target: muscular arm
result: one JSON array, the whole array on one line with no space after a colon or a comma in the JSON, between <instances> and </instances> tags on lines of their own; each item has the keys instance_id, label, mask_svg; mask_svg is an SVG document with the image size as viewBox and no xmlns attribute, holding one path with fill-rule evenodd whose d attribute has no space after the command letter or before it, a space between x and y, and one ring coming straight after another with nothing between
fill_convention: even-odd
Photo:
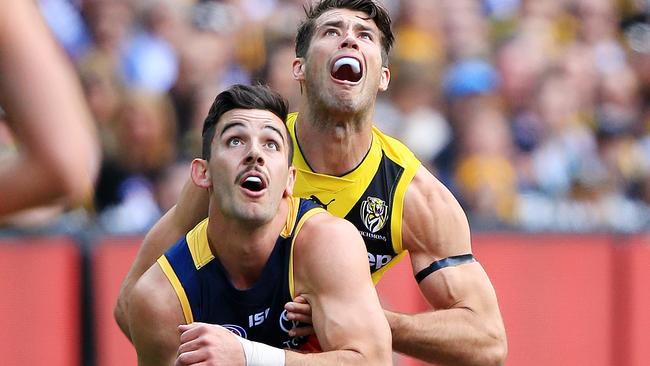
<instances>
[{"instance_id":1,"label":"muscular arm","mask_svg":"<svg viewBox=\"0 0 650 366\"><path fill-rule=\"evenodd\" d=\"M391 327L394 350L429 362L448 365L500 365L504 363L507 351L506 336L495 292L487 275L478 262L440 269L426 277L419 285L423 294L433 307L433 311L411 315L385 312ZM408 189L404 203L403 236L404 248L409 250L414 274L437 260L455 255L471 253L470 232L466 217L459 204L449 191L425 169L421 168Z\"/></svg>"},{"instance_id":2,"label":"muscular arm","mask_svg":"<svg viewBox=\"0 0 650 366\"><path fill-rule=\"evenodd\" d=\"M0 13L0 105L5 110L9 125L19 144L19 153L0 165L0 217L26 208L59 202L69 205L78 204L92 195L92 189L98 170L100 153L92 119L72 67L52 37L40 15L34 1L0 1L3 10Z\"/></svg>"},{"instance_id":3,"label":"muscular arm","mask_svg":"<svg viewBox=\"0 0 650 366\"><path fill-rule=\"evenodd\" d=\"M294 251L294 273L296 293L302 295L311 304L313 325L324 353L306 354L287 352L286 356L287 366L302 365L386 365L391 364L390 332L370 277L364 243L355 227L346 221L324 214L318 214L308 221L299 233Z\"/></svg>"},{"instance_id":4,"label":"muscular arm","mask_svg":"<svg viewBox=\"0 0 650 366\"><path fill-rule=\"evenodd\" d=\"M133 343L137 353L139 366L145 366L174 365L177 351L180 342L178 326L185 323L179 301L171 285L163 273L158 264L155 264L141 277L133 287L129 311L127 315Z\"/></svg>"},{"instance_id":5,"label":"muscular arm","mask_svg":"<svg viewBox=\"0 0 650 366\"><path fill-rule=\"evenodd\" d=\"M122 284L114 312L115 319L126 336L131 339L127 317L130 294L135 283L152 264L172 245L187 232L193 228L198 222L207 216L208 198L207 192L196 187L189 179L183 189L178 203L159 220L146 235L139 249L135 259L127 275Z\"/></svg>"}]
</instances>

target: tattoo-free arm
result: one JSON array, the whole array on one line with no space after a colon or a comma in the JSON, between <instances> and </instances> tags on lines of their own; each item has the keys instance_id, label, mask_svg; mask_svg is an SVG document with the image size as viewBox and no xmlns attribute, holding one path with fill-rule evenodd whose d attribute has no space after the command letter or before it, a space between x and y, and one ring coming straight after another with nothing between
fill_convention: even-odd
<instances>
[{"instance_id":1,"label":"tattoo-free arm","mask_svg":"<svg viewBox=\"0 0 650 366\"><path fill-rule=\"evenodd\" d=\"M401 314L385 311L392 330L393 346L396 351L433 363L448 365L502 365L505 361L507 350L506 335L495 292L487 275L479 263L475 262L441 269L427 276L419 285L421 292L433 307L433 311L416 314ZM449 191L425 169L421 167L408 189L404 204L403 233L404 248L409 250L414 274L440 259L455 255L471 253L470 232L466 217L461 207Z\"/></svg>"},{"instance_id":2,"label":"tattoo-free arm","mask_svg":"<svg viewBox=\"0 0 650 366\"><path fill-rule=\"evenodd\" d=\"M300 294L311 304L314 329L324 353L304 354L288 351L286 355L287 366L306 365L390 365L392 360L389 329L370 277L365 246L356 228L347 221L324 214L318 214L308 221L299 233L294 250L294 261L296 294Z\"/></svg>"},{"instance_id":3,"label":"tattoo-free arm","mask_svg":"<svg viewBox=\"0 0 650 366\"><path fill-rule=\"evenodd\" d=\"M55 41L42 18L35 1L3 1L0 13L0 105L6 112L7 121L19 146L18 153L0 163L0 217L28 208L48 204L61 203L70 207L91 199L100 161L100 149L91 115L84 99L80 84L71 64Z\"/></svg>"},{"instance_id":4,"label":"tattoo-free arm","mask_svg":"<svg viewBox=\"0 0 650 366\"><path fill-rule=\"evenodd\" d=\"M195 186L189 179L182 190L179 202L160 219L145 236L134 261L122 284L114 311L116 321L126 336L131 339L128 322L126 316L128 310L130 294L134 284L151 265L172 245L195 226L201 220L207 216L208 196L207 192Z\"/></svg>"},{"instance_id":5,"label":"tattoo-free arm","mask_svg":"<svg viewBox=\"0 0 650 366\"><path fill-rule=\"evenodd\" d=\"M180 341L178 328L179 324L185 324L180 303L171 285L160 268L158 264L154 264L137 282L134 286L131 293L130 304L127 315L133 344L137 353L139 366L154 366L174 365Z\"/></svg>"}]
</instances>

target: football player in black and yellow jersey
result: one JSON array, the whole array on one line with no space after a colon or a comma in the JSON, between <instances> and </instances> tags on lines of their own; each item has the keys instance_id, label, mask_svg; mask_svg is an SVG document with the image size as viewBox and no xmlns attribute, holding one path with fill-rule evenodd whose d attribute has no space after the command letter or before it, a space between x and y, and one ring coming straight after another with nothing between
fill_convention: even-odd
<instances>
[{"instance_id":1,"label":"football player in black and yellow jersey","mask_svg":"<svg viewBox=\"0 0 650 366\"><path fill-rule=\"evenodd\" d=\"M273 366L296 365L387 365L391 363L390 331L372 283L361 236L349 222L329 214L316 202L291 196L296 173L291 163L292 143L284 122L287 112L282 98L266 88L236 85L218 95L206 119L203 131L203 158L192 161L191 177L194 184L209 192L209 216L171 248L141 277L133 288L128 315L130 335L137 352L139 365L180 365L210 362L221 365ZM313 327L324 352L308 354L283 350L299 347L306 342L306 337L293 337L288 333L295 325L287 316L284 305L299 294L311 304ZM198 339L207 326L210 331L207 343ZM189 323L180 334L178 327ZM220 352L209 352L217 347Z\"/></svg>"},{"instance_id":2,"label":"football player in black and yellow jersey","mask_svg":"<svg viewBox=\"0 0 650 366\"><path fill-rule=\"evenodd\" d=\"M413 271L422 293L434 310L416 314L403 314L385 311L392 332L393 346L395 350L431 363L449 365L499 365L505 362L507 351L506 335L495 292L487 274L472 253L469 224L456 198L413 155L405 146L375 129L372 121L377 93L387 89L390 78L388 56L393 40L388 13L375 0L322 0L308 10L306 19L300 27L296 39L296 57L293 63L293 76L301 84L302 100L298 114L289 117L288 126L294 140L297 175L294 192L297 196L317 199L332 213L353 223L366 243L368 262L375 281L408 250ZM170 238L192 227L205 216L204 194L187 185L176 207L169 211L147 235L136 260L124 282L115 317L121 322L133 281L170 245ZM290 303L287 308L298 309L300 304ZM303 313L294 309L296 316Z\"/></svg>"}]
</instances>

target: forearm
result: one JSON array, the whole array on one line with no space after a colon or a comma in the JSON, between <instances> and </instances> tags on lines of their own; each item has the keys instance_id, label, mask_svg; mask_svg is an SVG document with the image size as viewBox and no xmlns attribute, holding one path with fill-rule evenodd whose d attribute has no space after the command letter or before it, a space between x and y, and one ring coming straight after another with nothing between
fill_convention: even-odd
<instances>
[{"instance_id":1,"label":"forearm","mask_svg":"<svg viewBox=\"0 0 650 366\"><path fill-rule=\"evenodd\" d=\"M5 111L8 124L20 148L13 160L0 162L0 182L4 182L0 188L0 215L26 208L52 203L57 199L68 205L75 205L92 196L92 188L99 168L100 152L94 124L79 82L72 66L56 43L41 16L35 3L19 1L4 3L0 32L0 87L0 104Z\"/></svg>"},{"instance_id":2,"label":"forearm","mask_svg":"<svg viewBox=\"0 0 650 366\"><path fill-rule=\"evenodd\" d=\"M79 192L84 190L74 182L69 182L65 179L58 179L58 173L42 165L40 161L26 159L23 155L9 161L2 161L0 169L0 212L0 217L21 210L41 205L60 203L71 205L80 201L83 195ZM91 191L91 186L86 186L85 190L88 195Z\"/></svg>"},{"instance_id":3,"label":"forearm","mask_svg":"<svg viewBox=\"0 0 650 366\"><path fill-rule=\"evenodd\" d=\"M475 313L468 309L458 308L414 314L402 314L385 311L392 332L393 350L429 362L442 365L502 365L505 361L505 340L499 331L490 330Z\"/></svg>"},{"instance_id":4,"label":"forearm","mask_svg":"<svg viewBox=\"0 0 650 366\"><path fill-rule=\"evenodd\" d=\"M309 366L332 365L352 365L356 366L363 365L387 365L390 363L384 363L366 356L359 352L348 350L338 350L319 353L302 353L290 351L286 351L286 361L285 366Z\"/></svg>"}]
</instances>

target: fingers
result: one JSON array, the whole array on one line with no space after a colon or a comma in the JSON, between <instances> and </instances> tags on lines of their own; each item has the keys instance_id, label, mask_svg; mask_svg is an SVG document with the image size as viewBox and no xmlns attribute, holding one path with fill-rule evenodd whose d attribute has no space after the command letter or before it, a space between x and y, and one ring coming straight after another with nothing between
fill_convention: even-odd
<instances>
[{"instance_id":1,"label":"fingers","mask_svg":"<svg viewBox=\"0 0 650 366\"><path fill-rule=\"evenodd\" d=\"M185 366L197 364L206 360L205 353L200 350L195 350L187 352L179 353L174 366Z\"/></svg>"},{"instance_id":2,"label":"fingers","mask_svg":"<svg viewBox=\"0 0 650 366\"><path fill-rule=\"evenodd\" d=\"M197 338L186 342L181 343L179 347L177 352L177 356L181 355L181 354L201 349L205 344L206 343L199 338Z\"/></svg>"},{"instance_id":3,"label":"fingers","mask_svg":"<svg viewBox=\"0 0 650 366\"><path fill-rule=\"evenodd\" d=\"M292 302L285 303L285 308L287 311L287 317L288 319L310 324L312 323L311 312L311 307L305 298L301 296L297 296Z\"/></svg>"},{"instance_id":4,"label":"fingers","mask_svg":"<svg viewBox=\"0 0 650 366\"><path fill-rule=\"evenodd\" d=\"M297 313L288 311L287 314L287 318L288 320L297 321L301 323L308 324L312 324L312 319L311 314L306 315L301 313Z\"/></svg>"},{"instance_id":5,"label":"fingers","mask_svg":"<svg viewBox=\"0 0 650 366\"><path fill-rule=\"evenodd\" d=\"M298 337L307 336L315 334L315 332L313 326L302 326L300 327L296 327L291 329L288 333L289 336L294 337Z\"/></svg>"},{"instance_id":6,"label":"fingers","mask_svg":"<svg viewBox=\"0 0 650 366\"><path fill-rule=\"evenodd\" d=\"M208 334L212 331L217 332L221 329L226 332L229 332L225 329L218 325L204 323L198 322L185 325L179 325L178 328L179 332L181 332L180 338L180 342L183 343L188 342L199 337L204 334Z\"/></svg>"},{"instance_id":7,"label":"fingers","mask_svg":"<svg viewBox=\"0 0 650 366\"><path fill-rule=\"evenodd\" d=\"M308 304L308 301L302 295L298 295L293 299L293 303L294 302L302 304Z\"/></svg>"}]
</instances>

